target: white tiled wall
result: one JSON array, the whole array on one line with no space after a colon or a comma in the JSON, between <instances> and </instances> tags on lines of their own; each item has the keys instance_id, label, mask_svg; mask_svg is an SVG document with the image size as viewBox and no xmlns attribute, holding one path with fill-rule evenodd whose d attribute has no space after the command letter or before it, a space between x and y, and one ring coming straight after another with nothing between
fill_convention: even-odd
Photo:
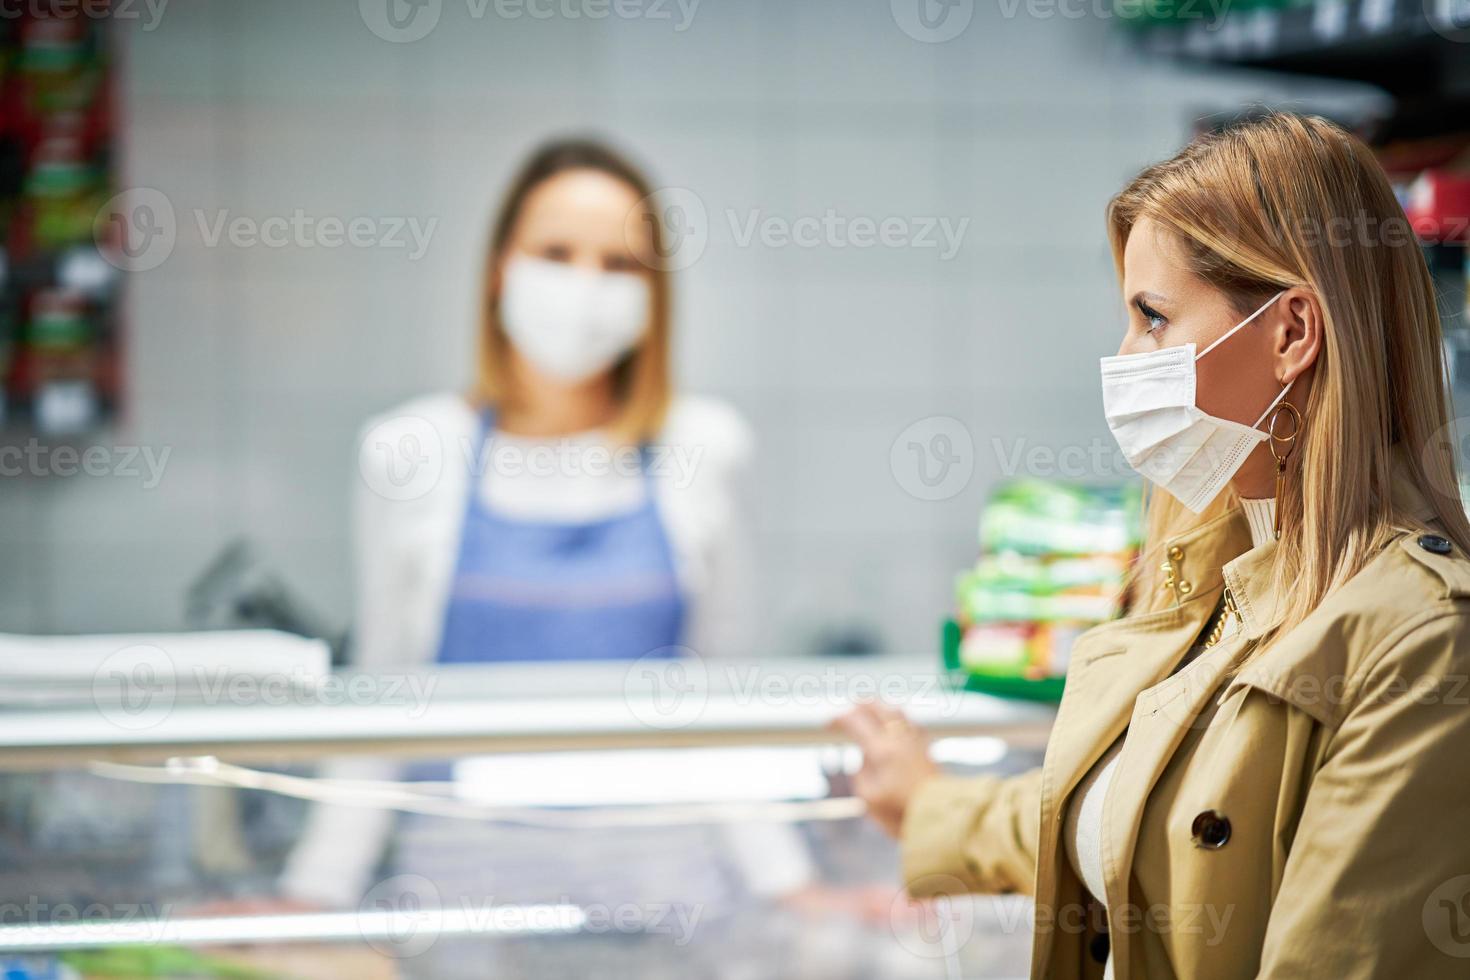
<instances>
[{"instance_id":1,"label":"white tiled wall","mask_svg":"<svg viewBox=\"0 0 1470 980\"><path fill-rule=\"evenodd\" d=\"M0 630L123 630L180 626L183 587L230 537L249 534L314 604L344 623L351 607L346 507L356 427L363 418L417 392L461 386L469 376L474 297L487 215L516 162L545 135L586 129L610 136L650 166L658 183L691 189L709 212L709 248L679 279L678 366L684 387L733 400L762 441L752 531L761 560L764 647L794 653L832 623L864 623L894 647L929 656L955 571L973 559L975 516L1002 468L992 438L1055 446L1107 438L1096 394L1095 357L1112 351L1119 315L1101 220L1106 198L1137 168L1174 150L1198 113L1305 91L1273 80L1196 75L1142 62L1097 18L1029 17L1027 3L978 2L966 31L947 43L921 43L899 30L889 0L702 0L685 31L667 19L502 18L496 0L442 0L437 27L416 43L387 43L367 29L356 0L194 0L169 4L155 30L124 26L125 183L162 189L181 216L180 244L166 264L130 279L129 409L112 441L171 449L165 481L152 491L115 478L8 481L0 508ZM410 216L438 221L428 255L413 263L400 251L203 248L191 213L225 208L238 215ZM820 217L830 208L843 217L969 220L959 253L943 262L936 249L739 247L728 216ZM930 414L964 419L976 445L974 478L956 497L934 504L907 495L890 471L889 448L899 431ZM582 0L532 0L538 10L598 10Z\"/></svg>"}]
</instances>

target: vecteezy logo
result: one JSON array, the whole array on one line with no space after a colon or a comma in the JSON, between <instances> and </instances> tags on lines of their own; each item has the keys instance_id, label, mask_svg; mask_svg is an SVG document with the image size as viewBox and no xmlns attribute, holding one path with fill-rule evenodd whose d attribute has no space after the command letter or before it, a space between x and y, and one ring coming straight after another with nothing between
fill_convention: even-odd
<instances>
[{"instance_id":1,"label":"vecteezy logo","mask_svg":"<svg viewBox=\"0 0 1470 980\"><path fill-rule=\"evenodd\" d=\"M1463 491L1456 481L1456 476L1470 459L1470 417L1461 416L1450 420L1427 437L1420 450L1420 459L1423 470L1428 476L1433 490L1453 499L1459 498ZM1434 464L1445 455L1447 455L1457 464L1447 470Z\"/></svg>"},{"instance_id":2,"label":"vecteezy logo","mask_svg":"<svg viewBox=\"0 0 1470 980\"><path fill-rule=\"evenodd\" d=\"M125 272L143 272L159 266L171 255L177 240L177 224L172 203L162 192L152 188L140 187L125 190L108 199L100 208L93 222L93 237L100 253L108 263Z\"/></svg>"},{"instance_id":3,"label":"vecteezy logo","mask_svg":"<svg viewBox=\"0 0 1470 980\"><path fill-rule=\"evenodd\" d=\"M953 39L965 30L973 17L974 0L890 0L890 9L895 22L904 33L916 40L926 43L939 43Z\"/></svg>"},{"instance_id":4,"label":"vecteezy logo","mask_svg":"<svg viewBox=\"0 0 1470 980\"><path fill-rule=\"evenodd\" d=\"M1470 958L1470 875L1461 875L1446 881L1431 893L1422 910L1422 923L1428 938L1440 952L1455 958Z\"/></svg>"},{"instance_id":5,"label":"vecteezy logo","mask_svg":"<svg viewBox=\"0 0 1470 980\"><path fill-rule=\"evenodd\" d=\"M436 27L442 12L442 0L359 0L359 10L361 18L371 32L383 40L395 43L410 43L424 38Z\"/></svg>"},{"instance_id":6,"label":"vecteezy logo","mask_svg":"<svg viewBox=\"0 0 1470 980\"><path fill-rule=\"evenodd\" d=\"M402 958L420 955L432 947L442 931L443 913L439 890L431 880L420 875L400 874L377 883L364 896L359 906L357 919L360 934L373 949L385 955Z\"/></svg>"},{"instance_id":7,"label":"vecteezy logo","mask_svg":"<svg viewBox=\"0 0 1470 980\"><path fill-rule=\"evenodd\" d=\"M365 435L359 451L359 469L364 482L370 490L387 500L403 501L421 498L436 487L443 471L444 463L443 442L437 430L428 420L414 416L398 416L374 425Z\"/></svg>"},{"instance_id":8,"label":"vecteezy logo","mask_svg":"<svg viewBox=\"0 0 1470 980\"><path fill-rule=\"evenodd\" d=\"M625 226L630 249L649 268L665 271L678 271L692 266L703 254L709 239L709 224L707 211L701 198L688 188L671 187L658 190L638 202L633 217Z\"/></svg>"},{"instance_id":9,"label":"vecteezy logo","mask_svg":"<svg viewBox=\"0 0 1470 980\"><path fill-rule=\"evenodd\" d=\"M950 968L947 972L952 976L958 976L959 952L971 939L975 930L976 904L969 898L951 899L947 895L962 895L966 890L959 880L943 874L924 876L909 887L924 893L936 892L939 897L915 904L905 891L899 892L890 906L890 926L900 945L917 958L946 960Z\"/></svg>"},{"instance_id":10,"label":"vecteezy logo","mask_svg":"<svg viewBox=\"0 0 1470 980\"><path fill-rule=\"evenodd\" d=\"M177 692L176 666L167 652L156 646L141 644L123 648L107 656L93 674L92 689L93 701L100 714L111 723L124 730L139 731L154 727L166 719L173 709Z\"/></svg>"},{"instance_id":11,"label":"vecteezy logo","mask_svg":"<svg viewBox=\"0 0 1470 980\"><path fill-rule=\"evenodd\" d=\"M624 700L631 714L646 726L663 731L686 727L702 714L709 698L709 680L707 667L695 651L681 645L655 649L631 664L624 678Z\"/></svg>"},{"instance_id":12,"label":"vecteezy logo","mask_svg":"<svg viewBox=\"0 0 1470 980\"><path fill-rule=\"evenodd\" d=\"M894 441L890 450L890 466L897 482L909 494L921 500L936 501L950 498L961 492L969 483L974 468L974 446L969 430L957 419L946 416L931 416L908 426Z\"/></svg>"}]
</instances>

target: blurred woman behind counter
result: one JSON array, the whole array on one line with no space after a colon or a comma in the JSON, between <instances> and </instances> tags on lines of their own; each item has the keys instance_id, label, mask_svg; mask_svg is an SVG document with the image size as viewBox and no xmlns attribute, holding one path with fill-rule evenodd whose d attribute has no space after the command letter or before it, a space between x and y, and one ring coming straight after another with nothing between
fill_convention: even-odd
<instances>
[{"instance_id":1,"label":"blurred woman behind counter","mask_svg":"<svg viewBox=\"0 0 1470 980\"><path fill-rule=\"evenodd\" d=\"M369 423L360 445L362 475L355 506L358 579L355 663L370 670L417 664L621 659L677 655L685 646L704 656L739 651L750 618L736 484L751 452L752 436L736 412L715 401L673 395L670 378L670 286L660 224L650 207L651 186L631 164L595 141L553 141L536 152L513 181L493 227L485 275L477 384L471 394L439 394L415 400ZM576 835L412 818L399 833L398 871L455 878L453 887L510 901L564 899L584 876L607 869L575 868ZM334 907L357 905L381 856L393 817L386 812L317 807L281 881L286 895ZM790 828L732 828L719 849L694 844L679 874L662 876L696 893L716 851L733 860L756 893L781 894L807 882L808 854ZM436 483L416 495L393 481L394 450L405 433L422 433L427 422L445 461ZM616 853L656 870L681 834L663 831L596 836L615 865ZM443 846L425 843L425 828L438 828ZM631 885L614 897L633 898Z\"/></svg>"}]
</instances>

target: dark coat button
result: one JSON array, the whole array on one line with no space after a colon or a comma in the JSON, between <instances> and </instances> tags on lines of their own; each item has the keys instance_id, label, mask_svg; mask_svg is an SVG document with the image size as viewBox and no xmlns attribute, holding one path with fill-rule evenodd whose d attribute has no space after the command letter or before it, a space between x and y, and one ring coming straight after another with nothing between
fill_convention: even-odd
<instances>
[{"instance_id":1,"label":"dark coat button","mask_svg":"<svg viewBox=\"0 0 1470 980\"><path fill-rule=\"evenodd\" d=\"M1229 819L1212 809L1204 811L1197 815L1192 824L1192 840L1195 845L1203 848L1216 849L1224 846L1231 837L1231 825Z\"/></svg>"},{"instance_id":2,"label":"dark coat button","mask_svg":"<svg viewBox=\"0 0 1470 980\"><path fill-rule=\"evenodd\" d=\"M1418 538L1417 543L1423 549L1429 552L1440 555L1449 555L1452 550L1452 543L1442 536L1433 534L1424 534Z\"/></svg>"},{"instance_id":3,"label":"dark coat button","mask_svg":"<svg viewBox=\"0 0 1470 980\"><path fill-rule=\"evenodd\" d=\"M1099 933L1094 936L1089 944L1089 953L1094 962L1101 964L1106 964L1110 951L1110 939L1108 933Z\"/></svg>"}]
</instances>

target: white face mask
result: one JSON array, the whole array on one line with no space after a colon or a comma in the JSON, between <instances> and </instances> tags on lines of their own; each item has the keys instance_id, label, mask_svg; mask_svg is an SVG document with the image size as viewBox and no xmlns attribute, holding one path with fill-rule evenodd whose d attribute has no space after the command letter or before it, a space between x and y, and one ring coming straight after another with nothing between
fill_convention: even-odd
<instances>
[{"instance_id":1,"label":"white face mask","mask_svg":"<svg viewBox=\"0 0 1470 980\"><path fill-rule=\"evenodd\" d=\"M636 346L648 327L650 304L648 282L634 273L591 272L558 262L531 258L515 258L506 263L500 301L500 318L507 335L517 351L543 373L565 382L580 382L607 370Z\"/></svg>"},{"instance_id":2,"label":"white face mask","mask_svg":"<svg viewBox=\"0 0 1470 980\"><path fill-rule=\"evenodd\" d=\"M1100 359L1105 418L1127 461L1140 474L1172 495L1193 512L1200 513L1223 489L1253 450L1270 436L1258 428L1291 388L1289 382L1252 426L1208 415L1196 406L1196 362L1263 313L1280 296L1280 292L1196 356L1194 343L1141 353L1106 357Z\"/></svg>"}]
</instances>

